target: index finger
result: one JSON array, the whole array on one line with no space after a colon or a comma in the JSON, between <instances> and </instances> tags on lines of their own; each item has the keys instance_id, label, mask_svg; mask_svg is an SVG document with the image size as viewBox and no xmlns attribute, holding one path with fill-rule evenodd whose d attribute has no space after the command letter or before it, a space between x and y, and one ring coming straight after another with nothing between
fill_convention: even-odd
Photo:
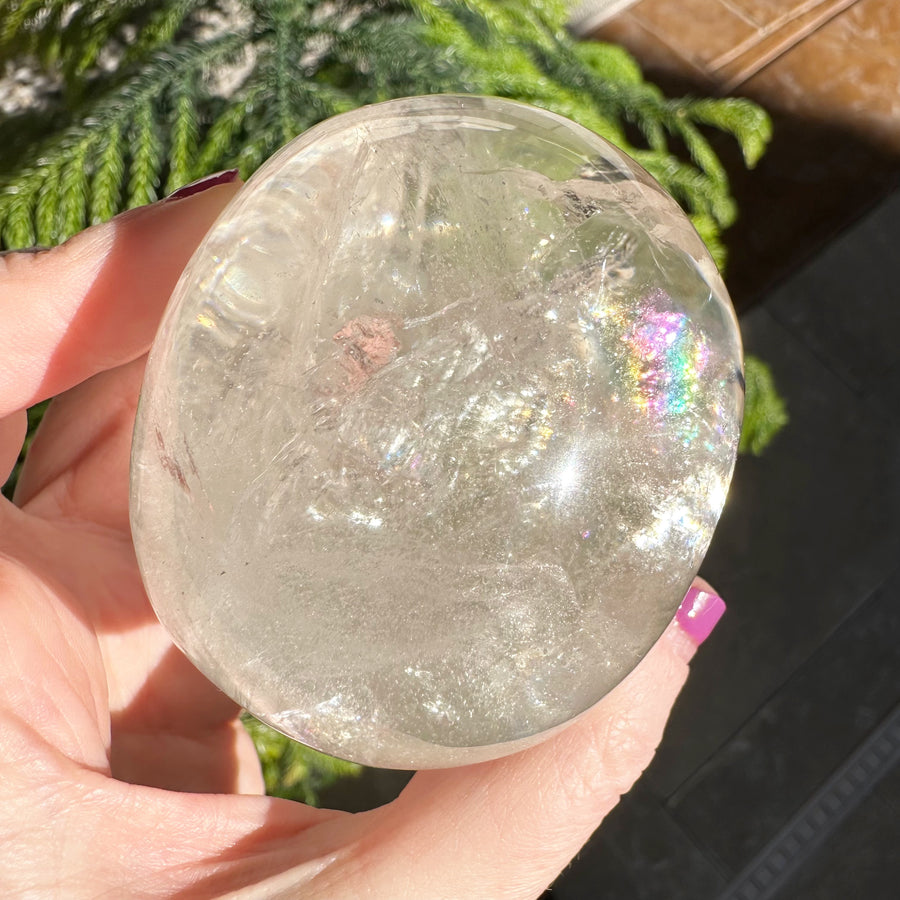
<instances>
[{"instance_id":1,"label":"index finger","mask_svg":"<svg viewBox=\"0 0 900 900\"><path fill-rule=\"evenodd\" d=\"M0 418L74 386L95 374L134 360L148 350L169 296L194 249L240 185L234 180L173 201L164 201L125 213L105 223L89 228L62 245L42 253L13 253L0 258L0 346L5 347L0 362Z\"/></svg>"}]
</instances>

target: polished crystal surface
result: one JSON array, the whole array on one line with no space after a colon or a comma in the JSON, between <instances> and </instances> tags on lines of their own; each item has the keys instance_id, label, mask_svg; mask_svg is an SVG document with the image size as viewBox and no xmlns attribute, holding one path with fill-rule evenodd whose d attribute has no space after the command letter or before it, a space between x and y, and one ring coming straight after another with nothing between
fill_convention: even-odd
<instances>
[{"instance_id":1,"label":"polished crystal surface","mask_svg":"<svg viewBox=\"0 0 900 900\"><path fill-rule=\"evenodd\" d=\"M743 402L740 342L733 311L709 254L673 200L624 154L583 128L546 111L492 98L439 96L393 101L346 114L313 128L271 158L231 203L191 261L172 298L148 365L135 434L132 469L132 525L142 576L160 619L195 665L252 713L280 730L326 752L374 765L415 768L469 763L521 749L590 708L641 659L669 622L699 565L722 507L734 462Z\"/></svg>"}]
</instances>

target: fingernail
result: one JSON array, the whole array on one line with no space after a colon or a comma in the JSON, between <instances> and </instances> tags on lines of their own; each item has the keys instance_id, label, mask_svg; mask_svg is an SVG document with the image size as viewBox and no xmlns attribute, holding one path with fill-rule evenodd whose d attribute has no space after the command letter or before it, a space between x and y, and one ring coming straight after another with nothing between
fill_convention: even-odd
<instances>
[{"instance_id":1,"label":"fingernail","mask_svg":"<svg viewBox=\"0 0 900 900\"><path fill-rule=\"evenodd\" d=\"M165 202L177 201L202 192L215 186L232 183L238 178L238 169L234 168L215 173L204 177L179 188L165 198Z\"/></svg>"},{"instance_id":2,"label":"fingernail","mask_svg":"<svg viewBox=\"0 0 900 900\"><path fill-rule=\"evenodd\" d=\"M683 631L692 638L697 645L703 644L727 609L724 602L717 594L692 587L686 595L676 614L676 619Z\"/></svg>"},{"instance_id":3,"label":"fingernail","mask_svg":"<svg viewBox=\"0 0 900 900\"><path fill-rule=\"evenodd\" d=\"M16 254L37 254L46 252L51 248L44 246L32 246L30 247L15 249L11 249L0 251L0 257L10 256Z\"/></svg>"}]
</instances>

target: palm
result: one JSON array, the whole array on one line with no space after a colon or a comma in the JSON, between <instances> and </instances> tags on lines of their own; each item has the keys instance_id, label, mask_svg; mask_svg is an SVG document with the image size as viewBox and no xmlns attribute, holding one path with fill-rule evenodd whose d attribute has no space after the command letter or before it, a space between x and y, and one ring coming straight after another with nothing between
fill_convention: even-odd
<instances>
[{"instance_id":1,"label":"palm","mask_svg":"<svg viewBox=\"0 0 900 900\"><path fill-rule=\"evenodd\" d=\"M237 720L237 707L199 674L171 644L149 606L138 575L127 520L127 455L142 365L138 362L99 376L69 392L53 403L23 471L17 498L24 514L7 534L19 545L17 556L44 585L54 585L47 601L76 610L85 618L83 634L89 653L78 658L86 680L101 685L109 704L96 711L96 723L81 722L81 728L95 731L83 737L96 742L111 733L111 775L132 782L184 790L213 791L259 788L260 778L252 749ZM36 646L34 665L46 647Z\"/></svg>"}]
</instances>

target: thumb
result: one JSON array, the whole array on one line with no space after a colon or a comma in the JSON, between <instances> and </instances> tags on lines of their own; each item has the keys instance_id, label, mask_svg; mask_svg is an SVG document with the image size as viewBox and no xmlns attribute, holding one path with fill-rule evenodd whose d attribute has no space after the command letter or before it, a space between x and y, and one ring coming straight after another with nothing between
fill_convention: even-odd
<instances>
[{"instance_id":1,"label":"thumb","mask_svg":"<svg viewBox=\"0 0 900 900\"><path fill-rule=\"evenodd\" d=\"M0 418L67 389L101 371L129 362L146 352L175 283L200 240L240 186L236 171L224 172L182 189L166 200L121 214L108 222L87 229L57 248L37 253L8 253L0 258L0 346L5 347L0 362Z\"/></svg>"}]
</instances>

